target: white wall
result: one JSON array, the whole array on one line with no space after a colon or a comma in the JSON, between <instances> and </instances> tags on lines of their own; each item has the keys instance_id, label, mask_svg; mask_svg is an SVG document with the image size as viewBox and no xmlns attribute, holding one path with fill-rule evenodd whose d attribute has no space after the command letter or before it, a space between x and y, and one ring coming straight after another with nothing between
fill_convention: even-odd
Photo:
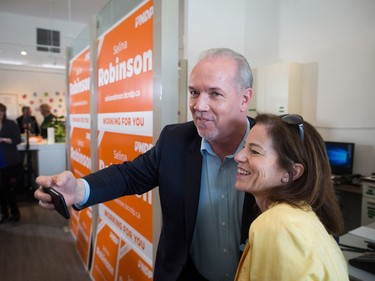
<instances>
[{"instance_id":1,"label":"white wall","mask_svg":"<svg viewBox=\"0 0 375 281\"><path fill-rule=\"evenodd\" d=\"M21 69L13 67L5 67L0 65L0 94L17 94L18 98L18 112L20 116L22 106L30 106L32 110L32 114L36 117L39 125L41 124L43 117L40 113L39 108L39 104L46 103L51 105L53 113L58 116L65 115L65 106L66 80L64 71L54 71L50 70L46 71Z\"/></svg>"},{"instance_id":2,"label":"white wall","mask_svg":"<svg viewBox=\"0 0 375 281\"><path fill-rule=\"evenodd\" d=\"M303 111L305 118L316 126L325 140L356 142L354 172L366 175L375 172L375 117L373 110L375 99L373 82L375 75L375 18L372 14L375 10L375 1L369 0L237 0L230 1L200 0L185 0L185 57L189 62L189 72L200 51L210 47L229 47L243 53L249 61L256 77L256 69L262 66L287 61L304 63Z\"/></svg>"},{"instance_id":3,"label":"white wall","mask_svg":"<svg viewBox=\"0 0 375 281\"><path fill-rule=\"evenodd\" d=\"M375 171L375 117L373 110L375 103L375 98L372 81L375 76L375 18L373 14L375 10L375 2L371 0L317 0L313 1L305 0L294 1L290 0L282 0L280 12L280 37L279 59L283 61L288 60L306 63L317 63L316 110L313 120L324 138L327 140L356 142L354 173L370 174ZM248 12L252 8L248 6Z\"/></svg>"},{"instance_id":4,"label":"white wall","mask_svg":"<svg viewBox=\"0 0 375 281\"><path fill-rule=\"evenodd\" d=\"M220 0L207 0L203 1L195 0L185 0L185 19L184 23L185 29L184 36L184 58L188 60L188 72L189 74L196 61L200 53L205 49L217 47L226 47L231 48L241 53L245 52L245 37L243 36L245 31L245 20L246 14L244 13L246 0L236 0L232 1Z\"/></svg>"}]
</instances>

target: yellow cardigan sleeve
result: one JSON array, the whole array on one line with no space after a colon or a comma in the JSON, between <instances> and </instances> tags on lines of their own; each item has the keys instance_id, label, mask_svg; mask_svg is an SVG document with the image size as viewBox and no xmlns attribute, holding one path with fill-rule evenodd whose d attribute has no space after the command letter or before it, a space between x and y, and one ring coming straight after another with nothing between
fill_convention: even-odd
<instances>
[{"instance_id":1,"label":"yellow cardigan sleeve","mask_svg":"<svg viewBox=\"0 0 375 281\"><path fill-rule=\"evenodd\" d=\"M325 280L329 281L338 280L348 280L348 276L346 263L339 248L335 243L333 238L328 234L320 223L312 211L313 216L304 214L298 219L299 213L288 213L288 209L277 212L267 212L261 215L251 226L249 236L249 246L246 255L241 262L242 271L238 275L238 280L265 281L272 280L291 280L295 281L302 280ZM322 238L333 241L326 241L320 245L315 242ZM318 226L318 230L314 229ZM290 219L291 214L293 219Z\"/></svg>"}]
</instances>

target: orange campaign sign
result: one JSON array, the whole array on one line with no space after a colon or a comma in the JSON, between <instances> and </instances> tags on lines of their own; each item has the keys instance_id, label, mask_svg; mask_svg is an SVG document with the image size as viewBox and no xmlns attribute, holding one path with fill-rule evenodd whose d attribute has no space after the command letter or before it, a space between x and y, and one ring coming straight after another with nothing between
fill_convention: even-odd
<instances>
[{"instance_id":1,"label":"orange campaign sign","mask_svg":"<svg viewBox=\"0 0 375 281\"><path fill-rule=\"evenodd\" d=\"M79 222L79 212L74 211L71 207L70 212L71 216L69 224L70 230L75 240L76 239L77 239L78 228Z\"/></svg>"},{"instance_id":2,"label":"orange campaign sign","mask_svg":"<svg viewBox=\"0 0 375 281\"><path fill-rule=\"evenodd\" d=\"M93 280L100 280L104 281L111 280L115 280L115 273L117 261L117 255L119 248L119 234L108 226L101 218L99 221L97 237L96 238L96 244L93 261L91 276Z\"/></svg>"},{"instance_id":3,"label":"orange campaign sign","mask_svg":"<svg viewBox=\"0 0 375 281\"><path fill-rule=\"evenodd\" d=\"M153 1L144 1L134 9L98 39L97 75L98 79L98 166L102 169L112 164L116 164L131 160L150 149L153 145ZM93 280L152 280L153 261L152 230L152 191L139 196L127 196L99 205L100 226L98 230L93 254L92 275Z\"/></svg>"},{"instance_id":4,"label":"orange campaign sign","mask_svg":"<svg viewBox=\"0 0 375 281\"><path fill-rule=\"evenodd\" d=\"M151 242L143 238L133 227L118 216L110 209L101 204L99 207L99 216L100 216L97 233L91 276L93 280L152 280L152 265L151 267L152 246Z\"/></svg>"},{"instance_id":5,"label":"orange campaign sign","mask_svg":"<svg viewBox=\"0 0 375 281\"><path fill-rule=\"evenodd\" d=\"M153 274L152 267L140 256L134 251L127 247L126 243L124 242L120 249L119 261L119 265L118 280L127 280L127 276L131 275L133 278L133 280L152 280ZM134 271L133 268L136 268L140 270Z\"/></svg>"},{"instance_id":6,"label":"orange campaign sign","mask_svg":"<svg viewBox=\"0 0 375 281\"><path fill-rule=\"evenodd\" d=\"M71 136L70 149L71 169L73 173L74 173L76 177L83 177L91 172L91 167L90 144L90 132L88 129L80 128L71 128ZM75 116L71 116L70 119L74 121Z\"/></svg>"},{"instance_id":7,"label":"orange campaign sign","mask_svg":"<svg viewBox=\"0 0 375 281\"><path fill-rule=\"evenodd\" d=\"M89 48L85 48L84 50L70 61L69 74L69 106L70 138L70 152L71 170L76 177L83 177L91 172L90 139L90 109L89 105L90 99L90 55ZM71 231L76 240L76 246L84 264L88 268L89 260L89 253L92 230L92 211L90 207L80 212L71 210L72 215L70 221L70 225Z\"/></svg>"},{"instance_id":8,"label":"orange campaign sign","mask_svg":"<svg viewBox=\"0 0 375 281\"><path fill-rule=\"evenodd\" d=\"M89 251L92 232L92 208L90 207L78 212L79 216L79 223L77 227L76 244L77 249L80 255L85 266L88 267L89 261Z\"/></svg>"},{"instance_id":9,"label":"orange campaign sign","mask_svg":"<svg viewBox=\"0 0 375 281\"><path fill-rule=\"evenodd\" d=\"M90 99L90 62L89 49L87 48L70 61L69 84L69 118L71 130L70 131L70 155L72 171L77 177L81 177L91 172L90 141L90 109L89 105Z\"/></svg>"},{"instance_id":10,"label":"orange campaign sign","mask_svg":"<svg viewBox=\"0 0 375 281\"><path fill-rule=\"evenodd\" d=\"M70 61L69 74L69 97L70 101L69 108L70 114L79 114L81 113L86 114L90 112L89 104L90 88L90 55L89 48L85 48L84 50Z\"/></svg>"}]
</instances>

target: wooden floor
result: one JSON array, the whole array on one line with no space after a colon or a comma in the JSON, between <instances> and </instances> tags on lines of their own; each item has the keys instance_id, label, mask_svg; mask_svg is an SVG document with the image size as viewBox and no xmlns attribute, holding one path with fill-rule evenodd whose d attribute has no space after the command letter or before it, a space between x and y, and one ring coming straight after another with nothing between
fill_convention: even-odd
<instances>
[{"instance_id":1,"label":"wooden floor","mask_svg":"<svg viewBox=\"0 0 375 281\"><path fill-rule=\"evenodd\" d=\"M91 280L88 273L85 269L76 249L74 240L68 228L68 221L62 217L55 211L48 211L39 207L36 201L29 195L26 199L20 200L19 205L22 219L18 222L11 222L0 224L0 281L64 281L75 280L82 281Z\"/></svg>"}]
</instances>

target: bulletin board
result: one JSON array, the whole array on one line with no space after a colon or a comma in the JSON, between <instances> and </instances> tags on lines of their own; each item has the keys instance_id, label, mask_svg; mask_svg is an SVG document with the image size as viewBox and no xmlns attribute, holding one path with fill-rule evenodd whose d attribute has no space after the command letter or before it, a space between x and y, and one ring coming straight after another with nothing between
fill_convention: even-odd
<instances>
[{"instance_id":1,"label":"bulletin board","mask_svg":"<svg viewBox=\"0 0 375 281\"><path fill-rule=\"evenodd\" d=\"M8 119L15 120L18 116L18 95L16 94L7 94L1 93L0 96L0 103L4 104L7 108L7 113L6 111L7 117Z\"/></svg>"}]
</instances>

